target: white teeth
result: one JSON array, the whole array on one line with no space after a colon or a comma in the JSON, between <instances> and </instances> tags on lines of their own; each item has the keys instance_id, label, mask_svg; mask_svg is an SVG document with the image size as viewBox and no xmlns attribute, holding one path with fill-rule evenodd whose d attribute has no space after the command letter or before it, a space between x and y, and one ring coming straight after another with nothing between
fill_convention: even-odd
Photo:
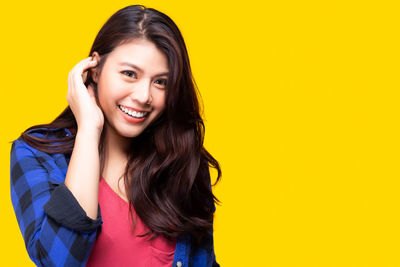
<instances>
[{"instance_id":1,"label":"white teeth","mask_svg":"<svg viewBox=\"0 0 400 267\"><path fill-rule=\"evenodd\" d=\"M125 108L120 105L119 104L119 108L124 112L129 115L133 117L140 118L141 118L147 115L147 112L138 112L129 110Z\"/></svg>"}]
</instances>

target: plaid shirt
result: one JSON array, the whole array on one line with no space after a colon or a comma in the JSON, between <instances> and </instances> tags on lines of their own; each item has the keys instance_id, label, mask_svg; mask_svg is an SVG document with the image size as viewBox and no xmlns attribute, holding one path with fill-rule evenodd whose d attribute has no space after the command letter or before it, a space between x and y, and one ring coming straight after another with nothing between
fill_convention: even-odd
<instances>
[{"instance_id":1,"label":"plaid shirt","mask_svg":"<svg viewBox=\"0 0 400 267\"><path fill-rule=\"evenodd\" d=\"M16 217L30 258L38 266L85 266L97 236L101 231L103 221L101 217L100 206L98 208L98 216L96 220L90 218L64 183L71 154L50 154L42 152L28 145L21 137L12 143L10 169L11 179L10 183L11 189L11 198ZM213 232L203 245L195 245L190 234L178 236L173 262L173 266L201 267L206 266L216 267L220 266L215 259L213 240ZM68 129L60 128L49 129L50 134L48 138L52 138L52 134L61 134L65 136L71 135ZM41 128L28 131L31 135L43 137L47 129Z\"/></svg>"}]
</instances>

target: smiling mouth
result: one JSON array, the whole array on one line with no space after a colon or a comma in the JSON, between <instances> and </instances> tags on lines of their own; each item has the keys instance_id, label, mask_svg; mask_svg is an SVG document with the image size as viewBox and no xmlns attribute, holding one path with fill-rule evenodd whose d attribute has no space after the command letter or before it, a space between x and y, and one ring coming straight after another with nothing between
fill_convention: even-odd
<instances>
[{"instance_id":1,"label":"smiling mouth","mask_svg":"<svg viewBox=\"0 0 400 267\"><path fill-rule=\"evenodd\" d=\"M130 110L120 105L118 105L119 109L125 113L126 114L132 117L140 119L141 118L147 117L146 116L150 113L148 112L139 112Z\"/></svg>"}]
</instances>

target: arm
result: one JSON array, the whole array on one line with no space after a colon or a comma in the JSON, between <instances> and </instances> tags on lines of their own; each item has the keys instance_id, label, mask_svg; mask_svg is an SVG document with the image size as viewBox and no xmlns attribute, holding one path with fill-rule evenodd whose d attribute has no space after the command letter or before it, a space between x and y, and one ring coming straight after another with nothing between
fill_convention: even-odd
<instances>
[{"instance_id":1,"label":"arm","mask_svg":"<svg viewBox=\"0 0 400 267\"><path fill-rule=\"evenodd\" d=\"M102 223L100 212L98 212L96 220L88 217L73 195L63 183L57 184L50 176L50 171L46 168L52 159L50 156L38 155L39 152L20 140L16 140L12 145L10 170L11 178L11 194L12 202L18 223L23 236L26 248L30 258L38 266L84 266L96 239L96 231Z\"/></svg>"},{"instance_id":2,"label":"arm","mask_svg":"<svg viewBox=\"0 0 400 267\"><path fill-rule=\"evenodd\" d=\"M87 77L87 73L98 61L92 61L90 57L79 62L69 73L67 100L75 118L78 130L75 140L74 147L65 180L65 184L70 190L91 219L97 218L98 192L100 173L100 167L99 144L104 122L104 116L101 109L97 104L93 85L86 87L84 83Z\"/></svg>"},{"instance_id":3,"label":"arm","mask_svg":"<svg viewBox=\"0 0 400 267\"><path fill-rule=\"evenodd\" d=\"M92 219L97 218L98 202L99 181L100 173L100 161L98 147L101 132L91 131L83 131L78 129L77 135L75 141L74 147L65 180L65 184L73 194L83 208Z\"/></svg>"}]
</instances>

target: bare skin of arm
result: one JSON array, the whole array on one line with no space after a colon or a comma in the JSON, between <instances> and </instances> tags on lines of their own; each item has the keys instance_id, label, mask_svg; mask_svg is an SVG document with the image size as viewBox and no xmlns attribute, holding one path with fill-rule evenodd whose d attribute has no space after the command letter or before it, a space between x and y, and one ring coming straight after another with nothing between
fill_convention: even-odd
<instances>
[{"instance_id":1,"label":"bare skin of arm","mask_svg":"<svg viewBox=\"0 0 400 267\"><path fill-rule=\"evenodd\" d=\"M101 109L97 106L93 89L90 85L87 89L83 82L87 76L87 70L98 63L90 57L81 61L73 68L69 74L67 100L77 122L78 127L75 142L67 172L65 184L85 211L88 217L96 220L98 211L98 199L100 168L100 157L98 147L101 134L104 122L104 117Z\"/></svg>"},{"instance_id":2,"label":"bare skin of arm","mask_svg":"<svg viewBox=\"0 0 400 267\"><path fill-rule=\"evenodd\" d=\"M96 135L96 133L84 132L78 130L76 137L75 144L71 157L65 181L65 184L69 189L85 211L86 211L88 217L95 219L97 218L98 208L98 194L99 188L100 166L100 159L98 149L98 145L99 139Z\"/></svg>"}]
</instances>

